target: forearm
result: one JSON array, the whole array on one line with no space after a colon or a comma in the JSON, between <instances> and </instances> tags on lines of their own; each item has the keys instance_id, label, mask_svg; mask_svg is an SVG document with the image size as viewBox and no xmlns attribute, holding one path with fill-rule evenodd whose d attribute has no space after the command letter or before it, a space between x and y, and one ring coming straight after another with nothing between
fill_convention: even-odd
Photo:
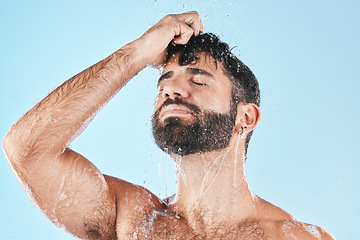
<instances>
[{"instance_id":1,"label":"forearm","mask_svg":"<svg viewBox=\"0 0 360 240\"><path fill-rule=\"evenodd\" d=\"M5 138L3 143L5 151L9 159L15 161L24 161L32 159L38 159L42 156L49 154L61 154L71 141L75 137L82 131L98 111L134 76L146 66L146 62L141 57L136 50L136 41L125 46L108 57L65 82L51 93L20 119L11 129Z\"/></svg>"}]
</instances>

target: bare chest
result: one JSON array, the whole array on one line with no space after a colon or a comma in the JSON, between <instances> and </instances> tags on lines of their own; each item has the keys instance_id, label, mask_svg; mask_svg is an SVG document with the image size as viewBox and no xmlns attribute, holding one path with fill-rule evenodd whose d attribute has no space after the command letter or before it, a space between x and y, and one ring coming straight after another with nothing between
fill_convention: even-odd
<instances>
[{"instance_id":1,"label":"bare chest","mask_svg":"<svg viewBox=\"0 0 360 240\"><path fill-rule=\"evenodd\" d=\"M128 239L138 239L167 240L171 239L182 240L188 239L201 240L205 240L210 239L215 240L220 239L227 240L233 240L237 239L246 240L262 240L269 239L264 228L257 222L252 220L244 221L233 226L226 226L215 228L211 232L200 229L194 229L190 227L186 219L177 216L173 213L169 212L154 211L135 221L133 227L127 234Z\"/></svg>"}]
</instances>

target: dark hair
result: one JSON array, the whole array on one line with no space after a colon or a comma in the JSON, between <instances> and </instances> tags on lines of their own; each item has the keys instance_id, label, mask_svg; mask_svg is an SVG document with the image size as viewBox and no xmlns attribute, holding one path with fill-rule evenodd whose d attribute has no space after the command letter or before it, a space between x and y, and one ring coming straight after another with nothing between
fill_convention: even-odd
<instances>
[{"instance_id":1,"label":"dark hair","mask_svg":"<svg viewBox=\"0 0 360 240\"><path fill-rule=\"evenodd\" d=\"M246 103L253 103L260 107L260 91L258 82L255 76L249 68L231 52L228 45L220 40L216 35L209 33L204 33L197 36L192 36L186 45L177 45L169 44L167 51L168 55L166 61L167 62L173 54L179 53L179 64L182 66L186 65L197 59L196 54L199 53L206 53L211 55L216 61L221 63L226 71L225 73L229 79L233 84L232 94L233 104L237 104L241 102ZM252 130L247 136L245 149L247 149L252 133Z\"/></svg>"}]
</instances>

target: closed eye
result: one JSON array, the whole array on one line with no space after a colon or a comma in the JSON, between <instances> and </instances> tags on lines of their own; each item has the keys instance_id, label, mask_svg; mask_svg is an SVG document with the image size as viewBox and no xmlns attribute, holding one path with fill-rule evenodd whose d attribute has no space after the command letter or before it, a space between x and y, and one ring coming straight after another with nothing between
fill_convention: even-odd
<instances>
[{"instance_id":1,"label":"closed eye","mask_svg":"<svg viewBox=\"0 0 360 240\"><path fill-rule=\"evenodd\" d=\"M194 81L192 81L195 85L204 86L208 85L207 84Z\"/></svg>"},{"instance_id":2,"label":"closed eye","mask_svg":"<svg viewBox=\"0 0 360 240\"><path fill-rule=\"evenodd\" d=\"M207 86L207 84L205 83L203 83L208 81L208 79L214 79L214 75L202 69L189 67L188 69L187 67L187 72L193 75L192 82L197 85L200 86Z\"/></svg>"}]
</instances>

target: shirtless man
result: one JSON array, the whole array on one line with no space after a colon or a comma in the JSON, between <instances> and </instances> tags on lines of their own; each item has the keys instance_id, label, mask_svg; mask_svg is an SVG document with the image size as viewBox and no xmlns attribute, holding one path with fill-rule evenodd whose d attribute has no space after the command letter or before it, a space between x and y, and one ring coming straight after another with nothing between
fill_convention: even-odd
<instances>
[{"instance_id":1,"label":"shirtless man","mask_svg":"<svg viewBox=\"0 0 360 240\"><path fill-rule=\"evenodd\" d=\"M138 39L126 45L108 57L65 82L21 118L11 129L3 141L3 147L8 159L26 190L33 200L53 223L82 239L286 239L333 239L326 231L319 227L300 222L283 210L256 196L249 189L244 174L244 163L246 156L247 143L260 118L258 84L251 71L230 53L228 47L209 34L201 34L203 27L197 12L190 12L177 15L168 15ZM163 201L149 191L120 179L104 175L88 160L68 147L72 139L78 135L101 108L133 77L148 65L165 66L158 84L158 91L153 120L154 139L161 149L168 152L177 164L178 190L175 198ZM207 40L218 47L207 50Z\"/></svg>"}]
</instances>

